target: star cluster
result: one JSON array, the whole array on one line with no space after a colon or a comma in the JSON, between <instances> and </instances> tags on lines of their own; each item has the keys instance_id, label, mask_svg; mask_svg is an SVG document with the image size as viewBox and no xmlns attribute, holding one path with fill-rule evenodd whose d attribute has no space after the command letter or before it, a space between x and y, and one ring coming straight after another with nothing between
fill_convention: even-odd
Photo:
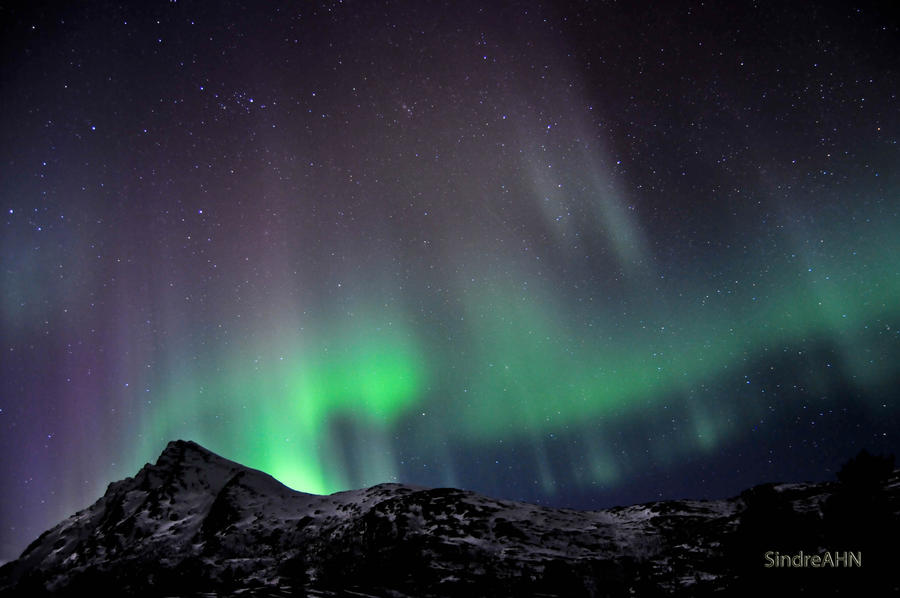
<instances>
[{"instance_id":1,"label":"star cluster","mask_svg":"<svg viewBox=\"0 0 900 598\"><path fill-rule=\"evenodd\" d=\"M174 2L18 4L2 10L2 232L0 404L0 560L12 559L42 530L101 495L107 483L133 473L174 438L187 438L304 491L324 493L389 481L466 488L505 498L584 509L666 498L727 496L755 483L780 479L823 479L859 449L897 452L900 339L900 134L898 22L880 3L787 4L449 2L198 3Z\"/></svg>"}]
</instances>

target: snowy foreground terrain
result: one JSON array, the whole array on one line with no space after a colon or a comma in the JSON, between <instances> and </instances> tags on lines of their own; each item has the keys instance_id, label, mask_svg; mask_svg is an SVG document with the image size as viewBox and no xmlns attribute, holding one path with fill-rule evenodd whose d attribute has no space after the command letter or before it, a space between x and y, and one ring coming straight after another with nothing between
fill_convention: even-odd
<instances>
[{"instance_id":1,"label":"snowy foreground terrain","mask_svg":"<svg viewBox=\"0 0 900 598\"><path fill-rule=\"evenodd\" d=\"M455 489L386 484L322 497L293 491L269 476L220 457L191 442L171 441L155 465L146 465L133 477L111 484L103 498L41 535L17 560L0 567L0 595L285 596L567 596L744 595L773 590L805 590L827 595L851 590L895 591L900 578L889 567L895 558L900 480L898 472L841 483L763 485L732 499L715 501L671 501L597 511L574 511L499 500ZM766 567L765 552L787 555L851 551L862 554L862 567Z\"/></svg>"}]
</instances>

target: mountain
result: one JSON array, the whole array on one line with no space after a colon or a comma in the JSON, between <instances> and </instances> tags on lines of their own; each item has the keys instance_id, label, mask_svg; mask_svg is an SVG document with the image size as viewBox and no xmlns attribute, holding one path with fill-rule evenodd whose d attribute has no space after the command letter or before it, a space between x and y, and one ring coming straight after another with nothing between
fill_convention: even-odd
<instances>
[{"instance_id":1,"label":"mountain","mask_svg":"<svg viewBox=\"0 0 900 598\"><path fill-rule=\"evenodd\" d=\"M900 501L900 471L863 459L838 482L811 484L765 484L723 501L676 500L596 511L557 509L494 499L463 490L391 484L321 496L293 491L266 474L225 459L192 442L173 441L153 465L147 464L133 477L110 484L103 498L39 536L17 560L0 567L0 596L74 595L197 596L468 596L701 596L726 591L730 595L778 589L832 594L845 590L883 592L899 589L897 576L891 575ZM788 567L780 557L839 556L861 556L861 567L835 567ZM767 551L778 566L765 568Z\"/></svg>"}]
</instances>

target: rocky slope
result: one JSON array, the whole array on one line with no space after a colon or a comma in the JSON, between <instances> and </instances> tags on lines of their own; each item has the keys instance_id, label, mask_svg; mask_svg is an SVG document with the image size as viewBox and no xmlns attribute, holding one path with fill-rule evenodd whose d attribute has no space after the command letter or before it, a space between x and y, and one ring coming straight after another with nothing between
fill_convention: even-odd
<instances>
[{"instance_id":1,"label":"rocky slope","mask_svg":"<svg viewBox=\"0 0 900 598\"><path fill-rule=\"evenodd\" d=\"M461 490L389 484L324 496L295 492L264 473L230 462L189 441L171 442L154 465L146 465L133 477L111 484L102 499L39 536L18 559L0 568L0 596L68 595L221 596L625 596L735 594L775 589L835 593L851 588L885 592L898 589L897 576L891 575L900 501L900 472L866 470L839 483L763 485L724 501L678 500L597 511L556 509L494 499ZM848 550L863 552L862 568L765 568L764 552L794 555L800 550L809 555Z\"/></svg>"}]
</instances>

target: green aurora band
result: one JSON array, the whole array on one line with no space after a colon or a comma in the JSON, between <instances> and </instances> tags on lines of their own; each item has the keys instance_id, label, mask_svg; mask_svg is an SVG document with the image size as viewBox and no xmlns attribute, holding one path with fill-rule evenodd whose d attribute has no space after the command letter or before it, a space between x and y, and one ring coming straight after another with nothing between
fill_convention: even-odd
<instances>
[{"instance_id":1,"label":"green aurora band","mask_svg":"<svg viewBox=\"0 0 900 598\"><path fill-rule=\"evenodd\" d=\"M894 368L889 357L873 358L871 344L896 321L900 282L897 272L900 245L895 235L885 230L843 231L854 242L806 257L785 255L783 267L751 283L738 281L739 267L728 285L698 289L687 280L661 289L665 305L650 298L624 319L595 306L586 310L556 300L552 289L538 289L533 281L527 294L507 275L508 285L495 282L503 276L491 272L493 283L467 288L456 341L437 342L397 313L333 317L314 333L289 324L259 342L190 369L177 364L164 400L150 408L139 433L143 441L137 455L149 458L167 438L190 437L304 491L324 493L398 478L397 459L390 446L398 425L409 425L412 413L436 410L442 417L420 422L422 447L436 445L449 438L477 449L499 437L523 440L598 419L614 425L637 420L656 403L670 400L674 390L689 398L694 387L736 374L742 364L817 338L838 343L848 371L866 389L886 383ZM694 422L678 446L653 447L655 457L671 460L679 453L710 450L726 440L736 424L738 396L712 407L703 401L686 398ZM603 438L584 438L590 464L585 482L613 483L620 478L620 465L603 447ZM333 430L336 421L350 422L358 454L348 455ZM544 489L552 490L552 475L537 444L534 455ZM342 465L349 458L361 464L355 477L349 477ZM454 342L472 349L461 352Z\"/></svg>"}]
</instances>

